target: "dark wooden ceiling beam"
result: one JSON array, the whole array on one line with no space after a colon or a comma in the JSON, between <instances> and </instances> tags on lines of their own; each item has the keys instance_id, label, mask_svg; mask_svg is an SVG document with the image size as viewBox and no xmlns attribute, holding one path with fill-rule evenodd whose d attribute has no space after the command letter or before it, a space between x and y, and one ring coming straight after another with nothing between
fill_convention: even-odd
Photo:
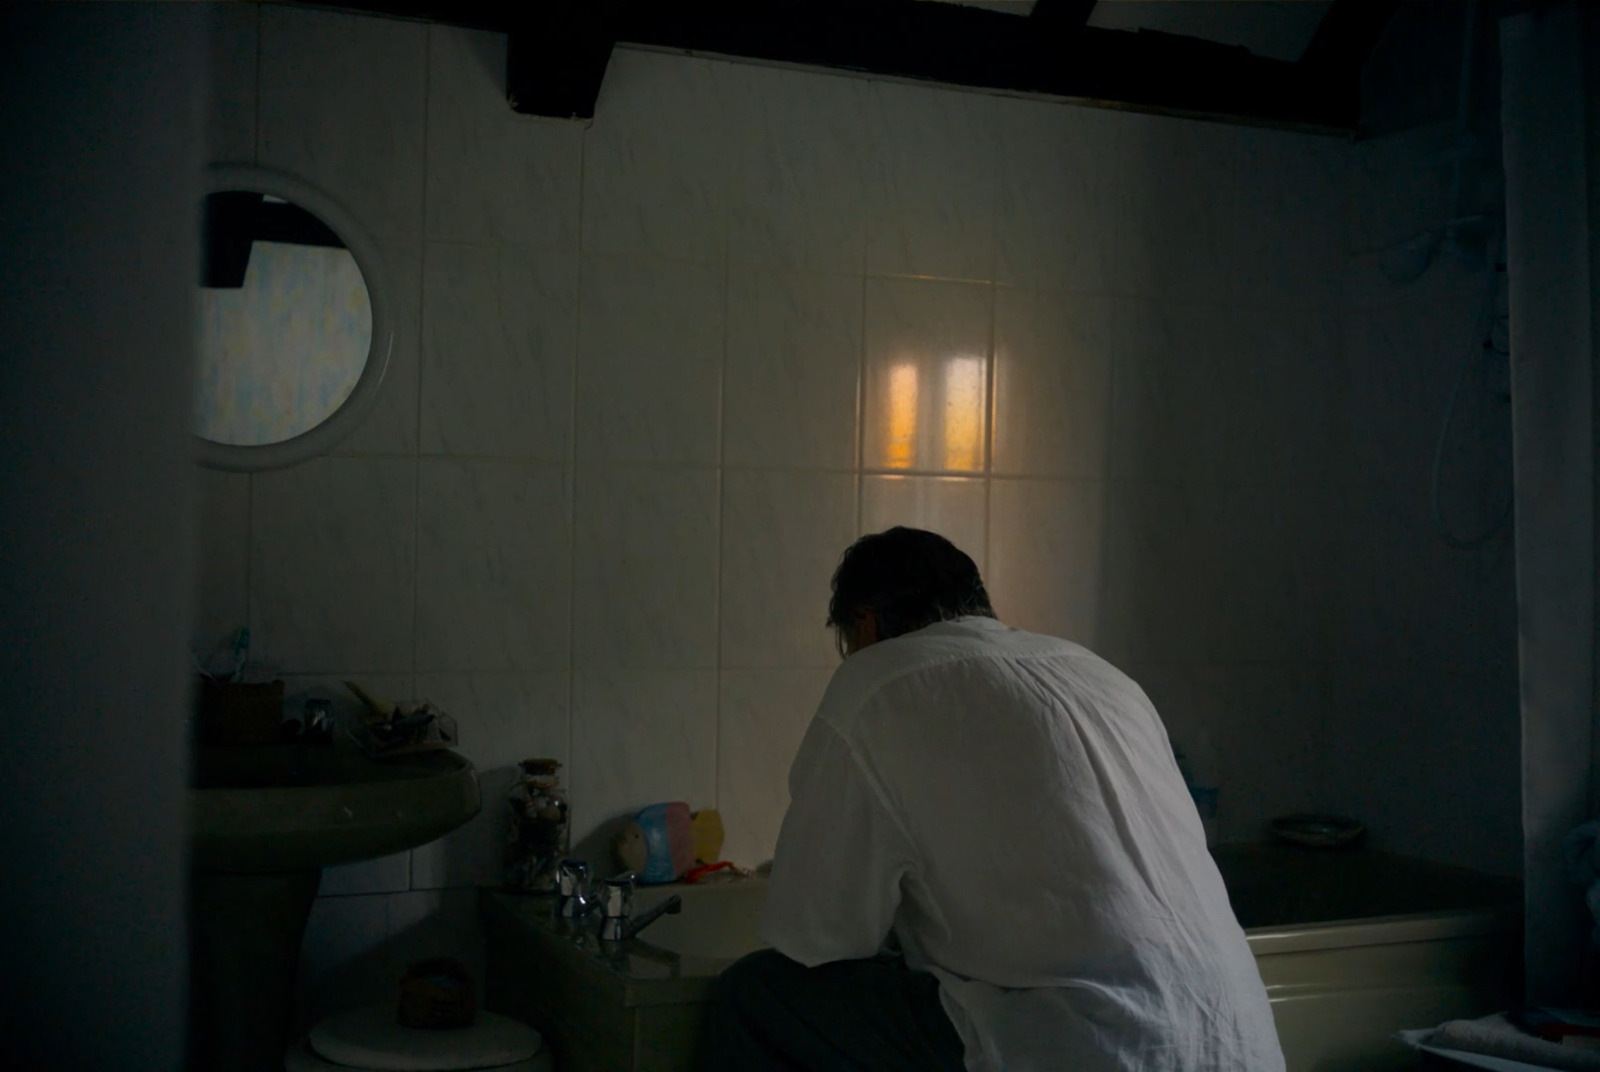
<instances>
[{"instance_id":1,"label":"dark wooden ceiling beam","mask_svg":"<svg viewBox=\"0 0 1600 1072\"><path fill-rule=\"evenodd\" d=\"M1253 55L1247 49L1157 32L1112 30L1085 25L1093 5L1080 0L1040 0L1035 14L1026 17L952 4L894 0L550 0L513 6L474 0L362 0L342 6L499 30L510 34L510 95L518 109L549 115L590 115L612 43L624 42L1004 91L1062 97L1155 111L1325 129L1354 130L1359 114L1359 79L1348 74L1369 53L1398 0L1336 0L1306 59L1297 64Z\"/></svg>"},{"instance_id":2,"label":"dark wooden ceiling beam","mask_svg":"<svg viewBox=\"0 0 1600 1072\"><path fill-rule=\"evenodd\" d=\"M1399 5L1399 0L1334 0L1320 22L1316 31L1301 56L1299 65L1306 68L1326 71L1359 72L1372 52Z\"/></svg>"},{"instance_id":3,"label":"dark wooden ceiling beam","mask_svg":"<svg viewBox=\"0 0 1600 1072\"><path fill-rule=\"evenodd\" d=\"M1096 5L1096 0L1036 0L1027 17L1039 33L1059 35L1080 30L1086 25Z\"/></svg>"},{"instance_id":4,"label":"dark wooden ceiling beam","mask_svg":"<svg viewBox=\"0 0 1600 1072\"><path fill-rule=\"evenodd\" d=\"M1068 34L1042 33L1032 18L949 4L897 0L783 0L760 4L678 0L628 6L618 20L618 40L693 51L732 55L981 88L1091 100L1166 111L1318 127L1351 127L1348 110L1331 107L1324 94L1309 91L1296 64L1253 55L1244 48L1149 31L1132 32L1083 26Z\"/></svg>"},{"instance_id":5,"label":"dark wooden ceiling beam","mask_svg":"<svg viewBox=\"0 0 1600 1072\"><path fill-rule=\"evenodd\" d=\"M561 118L591 118L615 41L615 27L626 0L533 0L511 4L501 0L344 0L335 6L341 8L505 33L507 37L507 100L519 112ZM333 6L315 2L302 6Z\"/></svg>"},{"instance_id":6,"label":"dark wooden ceiling beam","mask_svg":"<svg viewBox=\"0 0 1600 1072\"><path fill-rule=\"evenodd\" d=\"M508 29L507 60L507 99L514 111L557 118L592 118L607 66L616 41L615 5L587 0L546 0L514 9Z\"/></svg>"},{"instance_id":7,"label":"dark wooden ceiling beam","mask_svg":"<svg viewBox=\"0 0 1600 1072\"><path fill-rule=\"evenodd\" d=\"M619 21L619 39L654 46L969 85L988 75L1004 82L1021 80L1014 68L1027 41L1026 19L983 9L914 0L770 0L761 4L744 0L675 0L628 4Z\"/></svg>"},{"instance_id":8,"label":"dark wooden ceiling beam","mask_svg":"<svg viewBox=\"0 0 1600 1072\"><path fill-rule=\"evenodd\" d=\"M1256 56L1243 48L1150 31L1127 32L1087 28L1079 38L1073 61L1076 68L1044 81L1062 95L1143 107L1151 110L1322 127L1341 126L1336 114L1320 106L1322 101L1312 94L1292 66L1274 59Z\"/></svg>"},{"instance_id":9,"label":"dark wooden ceiling beam","mask_svg":"<svg viewBox=\"0 0 1600 1072\"><path fill-rule=\"evenodd\" d=\"M1399 0L1334 0L1297 64L1312 107L1331 116L1339 125L1353 130L1359 126L1361 114L1361 83L1362 71L1399 5Z\"/></svg>"},{"instance_id":10,"label":"dark wooden ceiling beam","mask_svg":"<svg viewBox=\"0 0 1600 1072\"><path fill-rule=\"evenodd\" d=\"M513 9L510 5L494 0L380 0L343 0L337 3L328 3L317 0L288 0L291 6L331 8L419 20L483 30L506 32Z\"/></svg>"}]
</instances>

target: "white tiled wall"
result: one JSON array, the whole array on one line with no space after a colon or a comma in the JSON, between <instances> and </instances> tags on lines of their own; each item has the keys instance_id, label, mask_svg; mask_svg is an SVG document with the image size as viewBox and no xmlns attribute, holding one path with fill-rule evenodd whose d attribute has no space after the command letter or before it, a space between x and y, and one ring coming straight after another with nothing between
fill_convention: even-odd
<instances>
[{"instance_id":1,"label":"white tiled wall","mask_svg":"<svg viewBox=\"0 0 1600 1072\"><path fill-rule=\"evenodd\" d=\"M318 1009L355 1000L341 981L390 966L418 915L444 904L440 935L461 929L441 896L496 879L502 797L517 759L548 754L566 761L578 835L651 802L676 798L724 812L729 857L752 864L769 855L786 799L784 771L836 658L823 623L830 569L854 535L902 522L942 529L983 566L1002 619L1094 644L1145 684L1179 739L1209 729L1222 758L1224 836L1255 837L1268 816L1311 806L1349 808L1391 842L1462 858L1480 816L1504 839L1505 773L1440 733L1459 727L1499 741L1508 661L1502 563L1445 559L1418 525L1428 421L1442 403L1438 324L1457 313L1457 291L1430 281L1425 302L1388 295L1355 270L1408 209L1349 211L1347 179L1358 172L1375 198L1418 153L1355 149L1330 139L618 49L591 125L516 116L503 101L504 38L451 28L276 6L221 5L212 155L288 170L339 198L381 243L400 324L396 358L373 416L329 457L254 477L207 473L200 643L245 620L297 690L355 677L396 698L433 698L460 719L464 751L484 773L485 813L461 832L409 854L329 872L307 939L305 999ZM933 377L950 356L981 362L983 451L959 474L923 439L910 473L885 468L889 367L909 362ZM1424 820L1408 812L1455 782L1439 771L1418 790L1369 784L1366 768L1397 772L1434 755L1468 765L1489 792ZM1436 689L1403 676L1417 655Z\"/></svg>"},{"instance_id":2,"label":"white tiled wall","mask_svg":"<svg viewBox=\"0 0 1600 1072\"><path fill-rule=\"evenodd\" d=\"M419 435L423 455L470 455L562 462L570 456L573 431L573 395L577 348L578 280L569 254L536 246L432 240L427 245L423 289L424 297ZM472 375L462 375L462 354L471 354Z\"/></svg>"}]
</instances>

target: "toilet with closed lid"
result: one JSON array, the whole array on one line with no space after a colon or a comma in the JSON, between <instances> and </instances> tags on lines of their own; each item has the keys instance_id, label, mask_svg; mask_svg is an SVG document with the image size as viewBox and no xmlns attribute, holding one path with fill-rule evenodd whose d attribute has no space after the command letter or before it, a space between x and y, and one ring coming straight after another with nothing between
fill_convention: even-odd
<instances>
[{"instance_id":1,"label":"toilet with closed lid","mask_svg":"<svg viewBox=\"0 0 1600 1072\"><path fill-rule=\"evenodd\" d=\"M306 1037L292 1046L285 1057L285 1072L536 1072L551 1072L553 1064L538 1032L514 1019L479 1010L470 1027L422 1030L398 1024L393 1006L376 1005L329 1016L315 1025Z\"/></svg>"}]
</instances>

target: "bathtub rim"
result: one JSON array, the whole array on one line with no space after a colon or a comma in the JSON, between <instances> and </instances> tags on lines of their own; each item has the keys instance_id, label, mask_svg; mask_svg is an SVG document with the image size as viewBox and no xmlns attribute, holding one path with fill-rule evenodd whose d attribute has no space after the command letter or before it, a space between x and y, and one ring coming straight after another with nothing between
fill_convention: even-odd
<instances>
[{"instance_id":1,"label":"bathtub rim","mask_svg":"<svg viewBox=\"0 0 1600 1072\"><path fill-rule=\"evenodd\" d=\"M1520 919L1520 909L1509 905L1442 910L1431 912L1352 918L1301 924L1263 926L1243 930L1253 956L1257 957L1363 947L1403 944L1502 934L1515 927Z\"/></svg>"}]
</instances>

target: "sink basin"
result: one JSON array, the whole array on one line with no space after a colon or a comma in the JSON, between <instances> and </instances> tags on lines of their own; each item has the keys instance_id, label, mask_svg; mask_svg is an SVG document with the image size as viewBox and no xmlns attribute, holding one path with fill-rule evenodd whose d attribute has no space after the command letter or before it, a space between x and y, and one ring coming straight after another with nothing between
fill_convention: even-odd
<instances>
[{"instance_id":1,"label":"sink basin","mask_svg":"<svg viewBox=\"0 0 1600 1072\"><path fill-rule=\"evenodd\" d=\"M193 864L197 871L240 874L280 872L327 867L387 855L430 842L470 820L481 808L476 774L470 762L455 753L441 750L373 761L357 750L335 746L290 744L199 748L191 787Z\"/></svg>"}]
</instances>

